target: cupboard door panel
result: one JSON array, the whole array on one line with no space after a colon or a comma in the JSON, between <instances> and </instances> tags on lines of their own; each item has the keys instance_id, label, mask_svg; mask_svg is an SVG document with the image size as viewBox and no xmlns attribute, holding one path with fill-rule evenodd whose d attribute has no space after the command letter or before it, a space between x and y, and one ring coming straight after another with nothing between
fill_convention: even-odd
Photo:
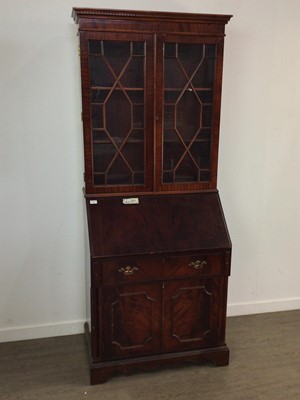
<instances>
[{"instance_id":1,"label":"cupboard door panel","mask_svg":"<svg viewBox=\"0 0 300 400\"><path fill-rule=\"evenodd\" d=\"M118 287L108 288L103 289L103 313L104 347L103 349L105 358L117 358L143 355L151 353L158 353L160 349L161 290L160 285L148 285L126 285Z\"/></svg>"},{"instance_id":2,"label":"cupboard door panel","mask_svg":"<svg viewBox=\"0 0 300 400\"><path fill-rule=\"evenodd\" d=\"M201 348L216 345L217 339L218 312L220 301L220 295L221 289L218 278L214 279L182 280L166 283L164 289L163 347L164 351L171 351Z\"/></svg>"}]
</instances>

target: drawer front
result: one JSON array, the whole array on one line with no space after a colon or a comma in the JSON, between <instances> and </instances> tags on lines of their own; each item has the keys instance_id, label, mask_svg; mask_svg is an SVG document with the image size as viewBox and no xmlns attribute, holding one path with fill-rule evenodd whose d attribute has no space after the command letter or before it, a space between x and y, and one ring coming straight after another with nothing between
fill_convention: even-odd
<instances>
[{"instance_id":1,"label":"drawer front","mask_svg":"<svg viewBox=\"0 0 300 400\"><path fill-rule=\"evenodd\" d=\"M153 280L165 280L179 278L198 276L227 275L229 267L225 262L225 257L224 253L215 253L213 254L200 254L184 256L144 257L123 258L116 260L108 260L102 262L102 274L103 284L114 284L130 282L139 282Z\"/></svg>"},{"instance_id":2,"label":"drawer front","mask_svg":"<svg viewBox=\"0 0 300 400\"><path fill-rule=\"evenodd\" d=\"M131 258L123 258L116 260L102 261L102 276L103 284L110 284L132 282L138 282L147 281L155 279L160 279L162 274L161 270L162 259L160 258L146 259L148 258Z\"/></svg>"},{"instance_id":3,"label":"drawer front","mask_svg":"<svg viewBox=\"0 0 300 400\"><path fill-rule=\"evenodd\" d=\"M201 254L189 256L174 256L166 257L164 262L167 270L172 271L172 277L202 276L219 275L224 274L225 272L224 254L220 253L214 254Z\"/></svg>"}]
</instances>

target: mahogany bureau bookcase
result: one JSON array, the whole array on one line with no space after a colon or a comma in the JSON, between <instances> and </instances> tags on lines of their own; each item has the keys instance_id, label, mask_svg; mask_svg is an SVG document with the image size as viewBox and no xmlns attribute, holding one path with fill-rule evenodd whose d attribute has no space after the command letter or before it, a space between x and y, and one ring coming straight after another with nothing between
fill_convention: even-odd
<instances>
[{"instance_id":1,"label":"mahogany bureau bookcase","mask_svg":"<svg viewBox=\"0 0 300 400\"><path fill-rule=\"evenodd\" d=\"M90 247L90 317L85 326L90 358L91 384L104 383L114 371L128 373L135 369L149 369L182 363L210 360L219 366L229 364L229 351L225 341L225 329L228 279L230 272L231 244L217 189L217 170L224 35L226 25L231 15L217 15L74 8L73 17L79 26L85 166L85 191Z\"/></svg>"}]
</instances>

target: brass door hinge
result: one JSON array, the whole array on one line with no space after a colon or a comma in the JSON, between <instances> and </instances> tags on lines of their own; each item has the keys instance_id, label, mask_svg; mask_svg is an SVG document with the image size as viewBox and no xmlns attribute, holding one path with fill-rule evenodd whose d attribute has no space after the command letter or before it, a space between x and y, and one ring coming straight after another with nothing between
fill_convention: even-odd
<instances>
[{"instance_id":1,"label":"brass door hinge","mask_svg":"<svg viewBox=\"0 0 300 400\"><path fill-rule=\"evenodd\" d=\"M80 46L78 44L78 56L80 56Z\"/></svg>"}]
</instances>

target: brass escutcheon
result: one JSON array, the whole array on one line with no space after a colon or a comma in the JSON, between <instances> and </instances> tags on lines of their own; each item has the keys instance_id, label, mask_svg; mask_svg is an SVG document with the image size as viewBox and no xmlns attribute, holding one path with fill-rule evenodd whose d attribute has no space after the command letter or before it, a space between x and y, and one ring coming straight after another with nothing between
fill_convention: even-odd
<instances>
[{"instance_id":1,"label":"brass escutcheon","mask_svg":"<svg viewBox=\"0 0 300 400\"><path fill-rule=\"evenodd\" d=\"M207 261L203 260L195 260L197 261L193 261L189 263L189 267L190 266L195 269L198 270L203 269L206 264L207 266Z\"/></svg>"},{"instance_id":2,"label":"brass escutcheon","mask_svg":"<svg viewBox=\"0 0 300 400\"><path fill-rule=\"evenodd\" d=\"M119 272L126 276L133 275L134 272L139 270L139 268L135 266L132 266L134 267L127 265L129 266L122 267L117 271Z\"/></svg>"}]
</instances>

